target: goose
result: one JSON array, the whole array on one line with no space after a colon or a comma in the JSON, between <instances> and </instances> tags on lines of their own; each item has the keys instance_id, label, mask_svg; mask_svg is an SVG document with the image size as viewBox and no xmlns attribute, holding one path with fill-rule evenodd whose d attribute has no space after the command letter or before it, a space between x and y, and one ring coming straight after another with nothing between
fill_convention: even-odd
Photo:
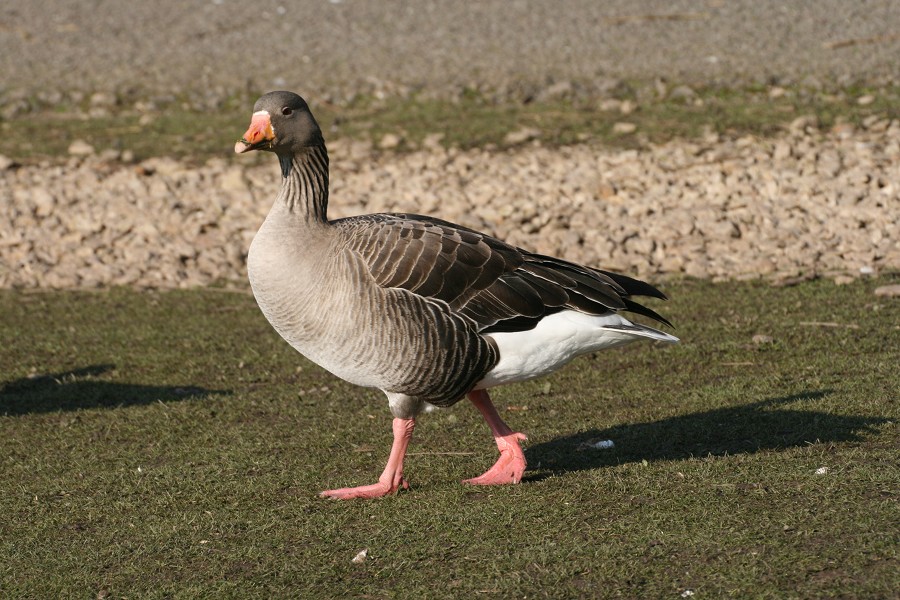
<instances>
[{"instance_id":1,"label":"goose","mask_svg":"<svg viewBox=\"0 0 900 600\"><path fill-rule=\"evenodd\" d=\"M675 343L679 338L622 317L624 310L672 327L667 319L632 299L634 295L666 299L664 294L647 283L622 275L527 251L480 232L436 218L414 214L373 214L330 220L327 215L329 192L329 160L323 135L305 99L290 91L267 92L255 103L249 128L235 145L236 154L260 149L276 154L283 178L280 191L249 249L247 267L253 294L268 323L297 351L336 376L354 384L384 391L393 417L393 442L385 469L375 484L321 491L320 496L339 499L383 497L409 487L402 465L419 414L427 407L449 407L466 396L485 418L501 456L483 475L464 481L475 486L519 483L527 464L520 442L527 437L504 423L488 395L489 388L543 376L559 369L580 355L644 339Z\"/></svg>"}]
</instances>

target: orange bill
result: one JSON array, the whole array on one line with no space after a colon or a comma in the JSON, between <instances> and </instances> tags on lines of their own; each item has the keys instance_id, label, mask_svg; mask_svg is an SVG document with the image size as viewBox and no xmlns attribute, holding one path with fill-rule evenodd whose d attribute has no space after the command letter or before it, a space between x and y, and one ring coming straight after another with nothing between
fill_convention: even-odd
<instances>
[{"instance_id":1,"label":"orange bill","mask_svg":"<svg viewBox=\"0 0 900 600\"><path fill-rule=\"evenodd\" d=\"M242 153L264 147L274 139L274 132L272 128L269 114L265 111L260 111L253 114L250 126L243 136L235 145L235 153Z\"/></svg>"}]
</instances>

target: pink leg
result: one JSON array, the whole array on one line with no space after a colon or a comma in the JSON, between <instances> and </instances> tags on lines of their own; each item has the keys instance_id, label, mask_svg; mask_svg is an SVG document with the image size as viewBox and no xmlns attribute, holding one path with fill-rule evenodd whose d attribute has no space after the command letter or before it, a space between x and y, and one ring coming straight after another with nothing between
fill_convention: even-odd
<instances>
[{"instance_id":1,"label":"pink leg","mask_svg":"<svg viewBox=\"0 0 900 600\"><path fill-rule=\"evenodd\" d=\"M489 425L500 452L500 458L488 471L478 477L463 482L474 485L491 485L519 483L526 466L525 456L518 441L527 439L525 435L521 433L513 432L500 417L486 390L477 390L469 393L468 397L479 410Z\"/></svg>"},{"instance_id":2,"label":"pink leg","mask_svg":"<svg viewBox=\"0 0 900 600\"><path fill-rule=\"evenodd\" d=\"M320 497L329 497L339 499L364 498L371 498L382 497L396 492L400 488L409 489L408 483L403 477L403 460L415 426L415 419L394 418L393 423L393 432L394 438L389 458L385 468L377 483L365 486L327 490L320 493Z\"/></svg>"}]
</instances>

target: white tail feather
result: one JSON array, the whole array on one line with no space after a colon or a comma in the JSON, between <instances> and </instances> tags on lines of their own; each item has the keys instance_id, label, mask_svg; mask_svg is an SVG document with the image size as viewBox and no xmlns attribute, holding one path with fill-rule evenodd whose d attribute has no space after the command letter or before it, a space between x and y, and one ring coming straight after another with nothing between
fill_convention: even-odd
<instances>
[{"instance_id":1,"label":"white tail feather","mask_svg":"<svg viewBox=\"0 0 900 600\"><path fill-rule=\"evenodd\" d=\"M615 313L599 316L567 310L543 318L532 330L515 332L499 332L490 334L499 349L500 361L476 386L476 390L518 381L523 381L548 374L562 367L579 355L614 347L642 339L650 339L677 344L678 338L644 325L636 324Z\"/></svg>"}]
</instances>

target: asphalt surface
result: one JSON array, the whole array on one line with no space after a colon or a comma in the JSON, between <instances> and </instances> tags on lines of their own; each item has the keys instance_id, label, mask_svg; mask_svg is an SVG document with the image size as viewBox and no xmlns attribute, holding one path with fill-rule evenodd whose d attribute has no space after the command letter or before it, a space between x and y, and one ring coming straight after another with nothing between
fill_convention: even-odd
<instances>
[{"instance_id":1,"label":"asphalt surface","mask_svg":"<svg viewBox=\"0 0 900 600\"><path fill-rule=\"evenodd\" d=\"M307 94L352 90L390 89L395 84L438 92L469 86L498 90L571 81L601 88L616 79L647 80L658 77L686 84L794 81L893 83L900 80L900 2L894 0L641 0L509 0L392 2L385 0L199 0L37 0L0 2L0 94L54 90L219 93L287 87Z\"/></svg>"}]
</instances>

